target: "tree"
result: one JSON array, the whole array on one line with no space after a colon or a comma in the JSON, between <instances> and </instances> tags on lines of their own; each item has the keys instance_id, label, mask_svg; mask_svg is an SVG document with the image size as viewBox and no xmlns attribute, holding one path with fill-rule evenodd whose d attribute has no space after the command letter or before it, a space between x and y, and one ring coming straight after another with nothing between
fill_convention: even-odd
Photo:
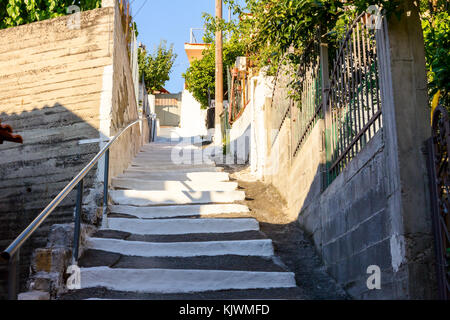
<instances>
[{"instance_id":1,"label":"tree","mask_svg":"<svg viewBox=\"0 0 450 320\"><path fill-rule=\"evenodd\" d=\"M443 0L425 1L421 0L421 17L424 36L426 58L428 75L428 83L429 95L430 101L439 90L442 103L450 109L450 56L448 52L450 47L450 16L449 12L450 6L448 2Z\"/></svg>"},{"instance_id":2,"label":"tree","mask_svg":"<svg viewBox=\"0 0 450 320\"><path fill-rule=\"evenodd\" d=\"M208 105L208 90L211 96L213 96L215 91L215 50L210 47L204 50L202 59L192 61L191 65L183 75L186 84L186 88L190 91L195 99L200 103L202 108L206 108Z\"/></svg>"},{"instance_id":3,"label":"tree","mask_svg":"<svg viewBox=\"0 0 450 320\"><path fill-rule=\"evenodd\" d=\"M138 54L138 58L140 77L141 79L144 73L144 78L145 84L150 93L161 89L170 78L170 74L175 61L178 55L174 51L173 43L167 49L167 41L162 40L158 46L152 54L147 53L146 49L140 48Z\"/></svg>"},{"instance_id":4,"label":"tree","mask_svg":"<svg viewBox=\"0 0 450 320\"><path fill-rule=\"evenodd\" d=\"M344 28L357 14L366 10L369 6L374 4L381 5L387 15L395 14L399 4L399 0L270 0L246 0L242 1L232 0L225 0L239 19L231 24L223 21L217 21L211 16L207 17L207 31L214 31L218 28L222 30L238 34L246 47L247 56L253 64L259 67L269 66L268 74L273 74L282 58L290 48L294 48L294 54L289 55L291 62L296 63L303 50L320 29L321 35L329 35L329 41L333 41L341 38ZM207 34L211 38L211 32Z\"/></svg>"},{"instance_id":5,"label":"tree","mask_svg":"<svg viewBox=\"0 0 450 320\"><path fill-rule=\"evenodd\" d=\"M260 67L269 66L268 73L273 75L277 68L281 59L285 55L289 48L293 47L294 51L288 56L291 63L295 66L301 54L319 28L322 36L326 35L330 50L338 48L346 28L357 15L367 10L369 6L375 4L382 8L382 13L388 17L395 16L399 17L402 9L401 1L397 0L254 0L244 0L241 6L242 1L230 0L224 0L240 18L236 21L232 22L217 21L212 15L206 15L206 39L212 41L214 33L217 29L237 34L245 45L245 50L252 64ZM448 50L450 43L450 4L448 0L423 0L414 2L420 6L427 65L430 99L439 89L443 103L450 106L450 57Z\"/></svg>"},{"instance_id":6,"label":"tree","mask_svg":"<svg viewBox=\"0 0 450 320\"><path fill-rule=\"evenodd\" d=\"M76 5L80 7L81 10L89 10L101 7L101 0L22 0L2 0L0 3L0 29L8 28L33 22L40 21L61 16L67 15L67 8L72 5Z\"/></svg>"},{"instance_id":7,"label":"tree","mask_svg":"<svg viewBox=\"0 0 450 320\"><path fill-rule=\"evenodd\" d=\"M202 108L208 107L208 91L212 98L215 94L215 47L213 44L204 50L202 59L193 61L187 71L182 75L185 79L187 88L193 95L196 100L201 104ZM244 55L244 47L242 43L233 38L223 44L223 61L225 68L234 65L237 57ZM226 72L224 72L224 92L227 92L227 79Z\"/></svg>"}]
</instances>

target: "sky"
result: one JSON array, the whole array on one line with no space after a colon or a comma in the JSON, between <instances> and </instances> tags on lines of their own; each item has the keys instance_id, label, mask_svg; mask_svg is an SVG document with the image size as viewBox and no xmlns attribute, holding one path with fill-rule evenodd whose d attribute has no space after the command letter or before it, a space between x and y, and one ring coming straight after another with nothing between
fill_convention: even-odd
<instances>
[{"instance_id":1,"label":"sky","mask_svg":"<svg viewBox=\"0 0 450 320\"><path fill-rule=\"evenodd\" d=\"M211 14L215 14L215 0L209 0L130 0L132 7L133 17L137 24L139 35L137 40L147 46L147 51L152 52L161 40L167 40L168 46L173 42L175 51L178 56L176 60L169 80L164 87L170 92L175 93L182 91L184 87L184 80L181 75L190 66L184 48L184 43L189 42L190 36L190 28L203 28L202 12L207 12ZM228 9L224 7L224 17L228 15ZM197 37L200 41L201 34Z\"/></svg>"}]
</instances>

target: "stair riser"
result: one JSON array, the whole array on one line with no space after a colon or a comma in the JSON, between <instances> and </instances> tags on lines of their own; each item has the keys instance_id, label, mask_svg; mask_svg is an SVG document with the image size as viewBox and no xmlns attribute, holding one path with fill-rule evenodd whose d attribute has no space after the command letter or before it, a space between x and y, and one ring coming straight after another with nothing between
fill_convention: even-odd
<instances>
[{"instance_id":1,"label":"stair riser","mask_svg":"<svg viewBox=\"0 0 450 320\"><path fill-rule=\"evenodd\" d=\"M213 204L207 205L174 206L150 207L134 207L130 206L114 205L109 208L111 213L125 214L137 217L142 219L161 218L169 218L187 216L205 216L215 214L242 213L249 212L248 206L233 204L221 204L219 205Z\"/></svg>"},{"instance_id":2,"label":"stair riser","mask_svg":"<svg viewBox=\"0 0 450 320\"><path fill-rule=\"evenodd\" d=\"M249 231L259 231L259 223L254 219L175 219L167 219L145 220L136 219L108 218L108 229L113 230L127 232L139 235L175 235L201 233L225 233Z\"/></svg>"},{"instance_id":3,"label":"stair riser","mask_svg":"<svg viewBox=\"0 0 450 320\"><path fill-rule=\"evenodd\" d=\"M194 190L199 191L233 191L237 189L238 185L236 182L225 182L203 181L145 181L129 179L113 179L112 185L114 188L129 189L133 190L162 191L172 191L176 192L185 191L190 191Z\"/></svg>"}]
</instances>

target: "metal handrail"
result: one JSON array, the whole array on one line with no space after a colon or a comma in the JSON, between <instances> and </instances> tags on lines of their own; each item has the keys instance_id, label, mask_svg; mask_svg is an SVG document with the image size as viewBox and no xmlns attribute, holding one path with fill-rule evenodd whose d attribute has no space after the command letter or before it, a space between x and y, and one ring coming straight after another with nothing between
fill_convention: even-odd
<instances>
[{"instance_id":1,"label":"metal handrail","mask_svg":"<svg viewBox=\"0 0 450 320\"><path fill-rule=\"evenodd\" d=\"M80 231L82 198L83 188L83 180L90 171L99 161L101 157L105 155L104 191L103 208L103 218L105 218L108 201L108 186L109 164L109 152L110 148L119 137L123 135L126 131L141 121L147 119L147 117L142 117L129 124L113 137L109 141L101 150L66 186L47 206L33 221L0 255L1 259L9 263L10 267L9 286L10 299L13 299L15 294L15 280L16 274L15 269L17 266L20 249L25 242L29 239L39 226L43 224L46 219L77 185L78 192L77 197L75 220L73 258L75 265L78 258L78 251Z\"/></svg>"}]
</instances>

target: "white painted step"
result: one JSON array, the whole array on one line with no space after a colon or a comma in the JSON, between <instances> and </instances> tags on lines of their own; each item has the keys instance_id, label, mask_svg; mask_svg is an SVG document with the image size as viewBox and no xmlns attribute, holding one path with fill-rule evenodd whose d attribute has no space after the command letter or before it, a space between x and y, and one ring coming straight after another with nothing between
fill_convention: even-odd
<instances>
[{"instance_id":1,"label":"white painted step","mask_svg":"<svg viewBox=\"0 0 450 320\"><path fill-rule=\"evenodd\" d=\"M138 154L140 156L149 156L153 155L162 156L169 156L182 157L194 156L194 155L199 157L204 155L205 157L209 155L204 152L204 150L196 148L188 147L160 146L162 147L158 147L142 149Z\"/></svg>"},{"instance_id":2,"label":"white painted step","mask_svg":"<svg viewBox=\"0 0 450 320\"><path fill-rule=\"evenodd\" d=\"M132 160L132 164L147 165L151 165L155 166L160 165L165 165L170 164L170 165L193 166L197 166L214 167L215 163L211 161L205 162L207 161L201 161L201 158L197 161L193 161L192 159L188 158L189 159L176 158L166 157L162 158L144 157L146 158L140 157L136 157Z\"/></svg>"},{"instance_id":3,"label":"white painted step","mask_svg":"<svg viewBox=\"0 0 450 320\"><path fill-rule=\"evenodd\" d=\"M114 190L110 192L110 196L114 204L130 205L135 206L169 205L178 204L195 204L218 203L231 203L237 201L241 201L245 199L245 192L241 191L194 191L196 192L188 191L180 191L176 192L168 191L151 191L129 190Z\"/></svg>"},{"instance_id":4,"label":"white painted step","mask_svg":"<svg viewBox=\"0 0 450 320\"><path fill-rule=\"evenodd\" d=\"M167 163L167 162L175 164L185 164L206 165L215 165L215 162L209 159L195 158L187 157L189 158L175 157L167 155L138 155L132 160L138 163L142 163L161 164Z\"/></svg>"},{"instance_id":5,"label":"white painted step","mask_svg":"<svg viewBox=\"0 0 450 320\"><path fill-rule=\"evenodd\" d=\"M104 287L110 290L130 292L149 293L181 293L239 289L254 289L287 288L295 287L296 285L293 273L287 272L261 272L239 271L203 270L146 269L114 269L107 267L96 267L92 268L81 268L81 288Z\"/></svg>"},{"instance_id":6,"label":"white painted step","mask_svg":"<svg viewBox=\"0 0 450 320\"><path fill-rule=\"evenodd\" d=\"M195 172L222 172L224 168L216 167L207 167L203 166L199 167L187 167L168 165L163 167L141 166L131 166L125 170L125 173L150 173L157 172L161 173L176 172L184 173Z\"/></svg>"},{"instance_id":7,"label":"white painted step","mask_svg":"<svg viewBox=\"0 0 450 320\"><path fill-rule=\"evenodd\" d=\"M250 218L226 219L221 218L213 219L191 219L187 218L169 219L153 219L149 220L118 218L108 218L108 227L106 229L126 232L139 235L175 235L199 233L225 233L251 231L255 231L259 230L259 223L254 219Z\"/></svg>"},{"instance_id":8,"label":"white painted step","mask_svg":"<svg viewBox=\"0 0 450 320\"><path fill-rule=\"evenodd\" d=\"M160 218L169 218L187 216L197 216L218 214L237 213L244 213L249 212L249 208L247 206L238 204L208 204L204 205L187 205L189 206L182 205L151 207L139 207L120 205L114 205L110 206L110 213L126 214L143 219Z\"/></svg>"},{"instance_id":9,"label":"white painted step","mask_svg":"<svg viewBox=\"0 0 450 320\"><path fill-rule=\"evenodd\" d=\"M274 253L271 239L251 240L219 241L185 242L157 243L98 238L90 238L87 242L87 247L91 249L111 252L129 256L148 257L185 257L208 256L232 255L247 256L252 256L271 257Z\"/></svg>"},{"instance_id":10,"label":"white painted step","mask_svg":"<svg viewBox=\"0 0 450 320\"><path fill-rule=\"evenodd\" d=\"M208 154L205 153L201 150L186 150L188 149L180 150L179 149L175 151L170 150L164 151L161 150L157 151L152 151L140 152L134 157L139 160L139 158L153 160L151 159L165 158L174 159L191 160L189 159L204 160L211 161Z\"/></svg>"},{"instance_id":11,"label":"white painted step","mask_svg":"<svg viewBox=\"0 0 450 320\"><path fill-rule=\"evenodd\" d=\"M237 189L238 185L236 182L224 182L211 180L203 181L162 181L142 180L130 178L114 178L111 185L115 188L139 190L156 191L204 191L232 191Z\"/></svg>"},{"instance_id":12,"label":"white painted step","mask_svg":"<svg viewBox=\"0 0 450 320\"><path fill-rule=\"evenodd\" d=\"M132 167L155 168L161 168L163 169L168 168L172 168L177 167L186 169L193 168L199 168L212 169L217 168L215 164L199 163L193 163L195 162L189 163L190 162L185 163L181 163L167 159L159 161L138 161L134 159L131 164Z\"/></svg>"},{"instance_id":13,"label":"white painted step","mask_svg":"<svg viewBox=\"0 0 450 320\"><path fill-rule=\"evenodd\" d=\"M146 173L144 172L132 171L124 174L119 175L118 178L134 178L144 180L161 180L184 181L188 180L193 181L199 180L200 181L229 181L229 174L225 172L187 172L189 173L181 172L163 172L165 173L157 172Z\"/></svg>"}]
</instances>

